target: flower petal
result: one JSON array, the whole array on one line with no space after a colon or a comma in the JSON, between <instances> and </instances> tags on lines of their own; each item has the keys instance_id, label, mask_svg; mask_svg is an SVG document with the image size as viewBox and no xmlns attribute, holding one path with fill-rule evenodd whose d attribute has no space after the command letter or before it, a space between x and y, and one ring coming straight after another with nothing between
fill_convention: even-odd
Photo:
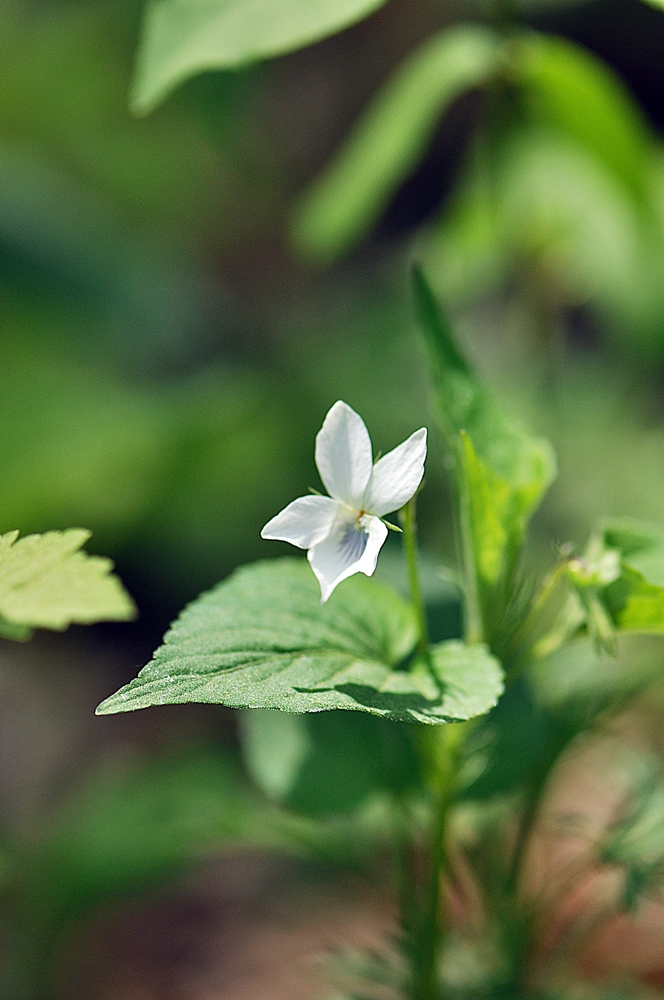
<instances>
[{"instance_id":1,"label":"flower petal","mask_svg":"<svg viewBox=\"0 0 664 1000\"><path fill-rule=\"evenodd\" d=\"M322 540L329 534L339 510L339 503L329 497L317 496L305 496L293 501L262 528L261 537L265 539L273 539L286 541L301 548L309 548Z\"/></svg>"},{"instance_id":2,"label":"flower petal","mask_svg":"<svg viewBox=\"0 0 664 1000\"><path fill-rule=\"evenodd\" d=\"M323 482L332 497L359 511L364 493L372 471L372 454L370 438L363 420L352 408L342 401L337 401L327 413L321 429L316 437L315 454L316 463Z\"/></svg>"},{"instance_id":3,"label":"flower petal","mask_svg":"<svg viewBox=\"0 0 664 1000\"><path fill-rule=\"evenodd\" d=\"M424 463L427 451L427 431L425 427L415 432L405 441L376 462L366 489L361 508L374 515L381 516L402 507L415 493L424 473Z\"/></svg>"},{"instance_id":4,"label":"flower petal","mask_svg":"<svg viewBox=\"0 0 664 1000\"><path fill-rule=\"evenodd\" d=\"M374 572L379 552L387 536L388 530L379 518L365 515L360 521L337 518L328 536L313 546L308 553L308 559L321 587L321 603L326 602L337 585L346 578L360 571L369 577Z\"/></svg>"}]
</instances>

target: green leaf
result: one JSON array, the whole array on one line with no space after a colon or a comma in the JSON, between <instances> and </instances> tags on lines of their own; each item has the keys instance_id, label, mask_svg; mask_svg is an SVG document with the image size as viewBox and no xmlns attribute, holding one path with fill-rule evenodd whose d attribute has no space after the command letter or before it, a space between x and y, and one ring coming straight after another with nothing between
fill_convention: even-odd
<instances>
[{"instance_id":1,"label":"green leaf","mask_svg":"<svg viewBox=\"0 0 664 1000\"><path fill-rule=\"evenodd\" d=\"M518 678L507 690L496 706L473 730L463 745L463 760L461 769L462 787L460 797L466 799L489 799L497 795L511 792L531 779L541 765L543 755L550 753L558 734L549 717L539 706L535 705L530 687L523 678Z\"/></svg>"},{"instance_id":2,"label":"green leaf","mask_svg":"<svg viewBox=\"0 0 664 1000\"><path fill-rule=\"evenodd\" d=\"M242 744L244 759L250 774L258 786L269 798L280 800L287 795L301 770L302 765L309 755L310 743L304 717L268 710L254 710L243 713L241 721Z\"/></svg>"},{"instance_id":3,"label":"green leaf","mask_svg":"<svg viewBox=\"0 0 664 1000\"><path fill-rule=\"evenodd\" d=\"M603 61L584 48L558 36L531 33L522 35L516 45L514 63L515 78L520 87L523 106L532 121L561 131L589 150L643 206L651 202L650 175L655 156L654 138L637 104L627 91L618 76Z\"/></svg>"},{"instance_id":4,"label":"green leaf","mask_svg":"<svg viewBox=\"0 0 664 1000\"><path fill-rule=\"evenodd\" d=\"M382 6L385 0L152 0L146 10L131 103L135 113L144 114L154 109L169 93L185 80L205 71L236 67L286 53L313 43L344 29Z\"/></svg>"},{"instance_id":5,"label":"green leaf","mask_svg":"<svg viewBox=\"0 0 664 1000\"><path fill-rule=\"evenodd\" d=\"M583 601L585 589L589 596L595 595L597 611L606 610L617 630L658 634L664 631L664 531L654 525L627 519L604 521L591 539L583 558L569 561L570 578ZM587 603L584 599L584 606L588 612ZM590 630L591 620L589 615L588 624Z\"/></svg>"},{"instance_id":6,"label":"green leaf","mask_svg":"<svg viewBox=\"0 0 664 1000\"><path fill-rule=\"evenodd\" d=\"M34 635L34 630L27 626L16 624L0 616L0 636L16 641L24 642L29 640Z\"/></svg>"},{"instance_id":7,"label":"green leaf","mask_svg":"<svg viewBox=\"0 0 664 1000\"><path fill-rule=\"evenodd\" d=\"M630 519L604 520L600 527L600 533L605 546L620 550L622 561L641 574L649 582L664 588L664 530L655 525Z\"/></svg>"},{"instance_id":8,"label":"green leaf","mask_svg":"<svg viewBox=\"0 0 664 1000\"><path fill-rule=\"evenodd\" d=\"M643 347L654 347L657 305L661 300L662 239L654 168L643 162L652 191L648 212L616 173L585 145L560 129L528 121L510 124L501 134L489 158L476 155L457 193L426 237L425 260L438 292L459 309L513 284L515 272L522 275L524 266L546 298L554 287L565 301L591 302L615 337L628 339L633 350L635 336Z\"/></svg>"},{"instance_id":9,"label":"green leaf","mask_svg":"<svg viewBox=\"0 0 664 1000\"><path fill-rule=\"evenodd\" d=\"M533 451L530 457L533 463L531 475L523 481L510 481L496 474L488 463L480 459L468 434L462 432L463 469L468 488L471 522L479 579L489 586L494 586L505 572L506 562L511 564L517 555L529 521L551 479L548 450Z\"/></svg>"},{"instance_id":10,"label":"green leaf","mask_svg":"<svg viewBox=\"0 0 664 1000\"><path fill-rule=\"evenodd\" d=\"M102 620L126 620L134 617L136 608L117 577L111 574L112 564L111 560L79 551L91 534L83 529L70 529L62 532L55 531L18 538L19 532L13 531L0 536L0 616L8 623L0 622L0 632L12 638L26 638L25 628L40 627L62 630L72 623L86 624Z\"/></svg>"},{"instance_id":11,"label":"green leaf","mask_svg":"<svg viewBox=\"0 0 664 1000\"><path fill-rule=\"evenodd\" d=\"M664 587L650 581L664 579L664 532L655 526L632 520L605 520L591 537L582 557L570 559L565 563L565 578L571 587L550 632L536 643L535 656L546 656L573 636L585 631L592 639L598 651L603 650L613 656L616 651L617 633L664 634Z\"/></svg>"},{"instance_id":12,"label":"green leaf","mask_svg":"<svg viewBox=\"0 0 664 1000\"><path fill-rule=\"evenodd\" d=\"M455 454L459 448L458 436L463 430L469 435L477 455L500 477L507 482L542 494L555 477L556 463L552 448L546 440L530 436L508 417L482 384L460 353L448 322L421 270L416 268L413 273L415 299L417 314L425 339L436 405L436 416L449 448Z\"/></svg>"},{"instance_id":13,"label":"green leaf","mask_svg":"<svg viewBox=\"0 0 664 1000\"><path fill-rule=\"evenodd\" d=\"M448 640L433 647L432 656L434 671L443 688L441 704L437 711L445 720L465 720L485 714L497 703L504 689L503 674L499 661L490 655L483 644L470 646L455 640Z\"/></svg>"},{"instance_id":14,"label":"green leaf","mask_svg":"<svg viewBox=\"0 0 664 1000\"><path fill-rule=\"evenodd\" d=\"M271 798L281 801L291 809L318 817L355 811L371 795L386 791L404 793L420 786L419 762L412 726L398 724L361 712L336 711L296 715L266 710L252 710L242 713L241 729L243 754L249 771L260 788Z\"/></svg>"},{"instance_id":15,"label":"green leaf","mask_svg":"<svg viewBox=\"0 0 664 1000\"><path fill-rule=\"evenodd\" d=\"M396 723L361 712L332 711L300 717L306 726L310 749L289 791L286 802L289 808L317 816L352 812L362 806L369 796L387 792L403 797L421 787L420 761L415 739L414 727L404 723Z\"/></svg>"},{"instance_id":16,"label":"green leaf","mask_svg":"<svg viewBox=\"0 0 664 1000\"><path fill-rule=\"evenodd\" d=\"M415 269L414 283L419 319L426 339L438 421L456 466L459 487L461 528L464 535L466 578L472 573L485 626L489 633L502 622L510 595L519 552L531 517L555 475L556 467L554 454L547 441L529 436L507 417L481 384L459 353L446 320L421 272Z\"/></svg>"},{"instance_id":17,"label":"green leaf","mask_svg":"<svg viewBox=\"0 0 664 1000\"><path fill-rule=\"evenodd\" d=\"M416 631L412 609L396 594L372 580L357 576L343 583L324 606L320 604L317 583L306 561L285 559L256 563L235 572L229 579L185 609L153 659L130 684L105 701L96 711L101 714L132 710L158 704L193 702L219 703L238 708L272 708L294 713L323 711L336 708L363 711L395 720L435 723L464 719L487 710L499 696L502 682L500 665L481 647L469 648L460 643L444 643L436 648L434 660L442 691L428 677L428 685L417 674L395 669L414 648Z\"/></svg>"},{"instance_id":18,"label":"green leaf","mask_svg":"<svg viewBox=\"0 0 664 1000\"><path fill-rule=\"evenodd\" d=\"M619 578L605 589L605 599L618 628L623 631L635 631L649 633L664 633L664 588L648 582L642 574L625 565Z\"/></svg>"},{"instance_id":19,"label":"green leaf","mask_svg":"<svg viewBox=\"0 0 664 1000\"><path fill-rule=\"evenodd\" d=\"M330 166L306 193L294 220L293 239L303 251L324 260L332 260L357 242L376 220L394 192L413 170L425 152L441 117L456 99L467 90L481 86L491 79L503 62L504 42L499 35L482 26L468 25L450 29L432 38L408 57L366 110Z\"/></svg>"}]
</instances>

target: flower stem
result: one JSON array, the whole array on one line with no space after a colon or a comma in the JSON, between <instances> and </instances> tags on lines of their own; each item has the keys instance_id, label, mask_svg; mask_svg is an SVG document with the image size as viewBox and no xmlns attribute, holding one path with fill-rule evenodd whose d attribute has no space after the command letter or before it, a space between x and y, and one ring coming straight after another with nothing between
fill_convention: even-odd
<instances>
[{"instance_id":1,"label":"flower stem","mask_svg":"<svg viewBox=\"0 0 664 1000\"><path fill-rule=\"evenodd\" d=\"M403 529L405 552L412 603L416 614L418 631L417 649L418 655L428 664L430 659L428 628L419 573L417 545L416 508L416 499L414 495L400 512L400 518Z\"/></svg>"},{"instance_id":2,"label":"flower stem","mask_svg":"<svg viewBox=\"0 0 664 1000\"><path fill-rule=\"evenodd\" d=\"M463 575L464 593L464 640L470 645L484 641L483 617L478 582L475 551L471 521L470 493L464 467L465 462L464 451L464 433L462 431L456 458L457 466L457 527Z\"/></svg>"}]
</instances>

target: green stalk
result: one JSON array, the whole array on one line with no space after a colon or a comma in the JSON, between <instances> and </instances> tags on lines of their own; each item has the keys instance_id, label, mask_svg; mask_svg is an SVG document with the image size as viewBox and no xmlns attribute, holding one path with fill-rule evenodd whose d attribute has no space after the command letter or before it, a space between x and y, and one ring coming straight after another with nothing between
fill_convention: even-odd
<instances>
[{"instance_id":1,"label":"green stalk","mask_svg":"<svg viewBox=\"0 0 664 1000\"><path fill-rule=\"evenodd\" d=\"M470 499L467 480L464 469L465 461L463 453L463 444L460 439L456 457L456 500L458 533L460 543L464 590L464 637L467 644L471 645L482 642L484 638L483 620L477 575L471 520Z\"/></svg>"},{"instance_id":2,"label":"green stalk","mask_svg":"<svg viewBox=\"0 0 664 1000\"><path fill-rule=\"evenodd\" d=\"M428 775L433 797L433 816L428 847L428 862L424 880L418 877L415 864L408 857L406 843L401 858L401 888L400 897L401 919L410 971L407 993L409 1000L438 1000L442 997L438 968L443 931L441 915L441 883L447 865L446 836L449 808L453 799L458 749L466 729L464 724L447 724L419 730L419 745L425 771ZM416 501L414 496L400 513L411 596L418 626L417 657L427 665L435 680L431 656L425 607L419 574L416 529Z\"/></svg>"},{"instance_id":3,"label":"green stalk","mask_svg":"<svg viewBox=\"0 0 664 1000\"><path fill-rule=\"evenodd\" d=\"M416 615L418 632L417 647L418 656L426 663L430 665L430 655L428 629L426 614L419 574L417 547L416 508L416 498L414 495L400 512L400 517L404 535L404 543L411 599Z\"/></svg>"},{"instance_id":4,"label":"green stalk","mask_svg":"<svg viewBox=\"0 0 664 1000\"><path fill-rule=\"evenodd\" d=\"M449 814L454 795L456 769L459 749L467 728L465 724L448 724L422 734L421 749L433 771L435 801L429 848L429 863L422 895L419 919L413 935L412 960L412 978L408 996L414 1000L441 1000L442 994L438 965L444 930L444 915L442 911L442 883L447 867L446 837Z\"/></svg>"}]
</instances>

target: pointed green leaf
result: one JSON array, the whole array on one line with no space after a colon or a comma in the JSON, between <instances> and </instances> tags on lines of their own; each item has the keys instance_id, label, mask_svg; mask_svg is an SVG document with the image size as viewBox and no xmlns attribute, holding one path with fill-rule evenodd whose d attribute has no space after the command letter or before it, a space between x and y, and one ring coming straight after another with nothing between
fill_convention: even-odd
<instances>
[{"instance_id":1,"label":"pointed green leaf","mask_svg":"<svg viewBox=\"0 0 664 1000\"><path fill-rule=\"evenodd\" d=\"M512 482L496 474L488 463L480 459L468 434L462 432L462 459L464 474L468 487L471 522L479 579L490 587L496 584L505 571L506 563L511 563L516 557L530 518L539 503L543 492L550 482L550 467L547 463L548 455L544 452L532 456L534 477L522 483ZM538 456L540 461L539 471L535 466Z\"/></svg>"},{"instance_id":2,"label":"pointed green leaf","mask_svg":"<svg viewBox=\"0 0 664 1000\"><path fill-rule=\"evenodd\" d=\"M470 437L479 458L489 465L497 475L511 484L542 493L555 477L556 465L552 448L546 440L530 436L511 420L485 388L460 353L448 322L422 271L417 267L413 273L415 299L417 314L425 339L436 404L436 416L451 452L457 450L459 433L464 430Z\"/></svg>"},{"instance_id":3,"label":"pointed green leaf","mask_svg":"<svg viewBox=\"0 0 664 1000\"><path fill-rule=\"evenodd\" d=\"M19 531L12 531L0 537L0 616L8 622L7 629L0 625L0 633L8 635L13 628L43 627L60 630L72 623L86 624L102 620L125 620L134 617L136 608L117 577L111 574L112 562L108 559L90 555L80 550L91 534L81 528L30 535L18 539ZM15 634L11 638L26 638L25 634Z\"/></svg>"},{"instance_id":4,"label":"pointed green leaf","mask_svg":"<svg viewBox=\"0 0 664 1000\"><path fill-rule=\"evenodd\" d=\"M382 5L386 0L151 0L146 10L131 104L137 114L149 113L173 90L186 79L206 71L236 67L286 53L313 43L340 31L367 16Z\"/></svg>"},{"instance_id":5,"label":"pointed green leaf","mask_svg":"<svg viewBox=\"0 0 664 1000\"><path fill-rule=\"evenodd\" d=\"M376 220L394 192L413 170L425 152L442 115L461 94L490 80L504 61L504 42L498 34L478 25L466 25L450 29L432 38L408 57L365 111L332 163L305 194L294 223L293 236L295 242L303 251L323 260L332 260L355 244Z\"/></svg>"},{"instance_id":6,"label":"pointed green leaf","mask_svg":"<svg viewBox=\"0 0 664 1000\"><path fill-rule=\"evenodd\" d=\"M159 704L191 702L219 703L238 708L269 708L292 712L315 712L338 708L363 711L395 720L435 723L468 718L467 710L485 711L494 703L501 674L500 665L481 647L470 649L456 642L435 654L443 689L432 692L417 676L396 668L416 643L413 611L398 595L374 581L357 576L343 583L324 606L320 604L318 584L305 561L285 559L257 563L243 568L184 611L149 664L137 678L99 706L98 714L128 711ZM467 667L473 689L466 690L462 675Z\"/></svg>"},{"instance_id":7,"label":"pointed green leaf","mask_svg":"<svg viewBox=\"0 0 664 1000\"><path fill-rule=\"evenodd\" d=\"M414 271L414 285L419 318L427 344L438 422L456 466L459 483L462 529L468 537L464 542L472 550L463 557L472 564L486 627L489 618L502 619L510 590L510 583L529 521L555 475L556 467L553 450L547 441L529 436L505 416L504 412L486 391L460 354L445 318L422 273Z\"/></svg>"}]
</instances>

